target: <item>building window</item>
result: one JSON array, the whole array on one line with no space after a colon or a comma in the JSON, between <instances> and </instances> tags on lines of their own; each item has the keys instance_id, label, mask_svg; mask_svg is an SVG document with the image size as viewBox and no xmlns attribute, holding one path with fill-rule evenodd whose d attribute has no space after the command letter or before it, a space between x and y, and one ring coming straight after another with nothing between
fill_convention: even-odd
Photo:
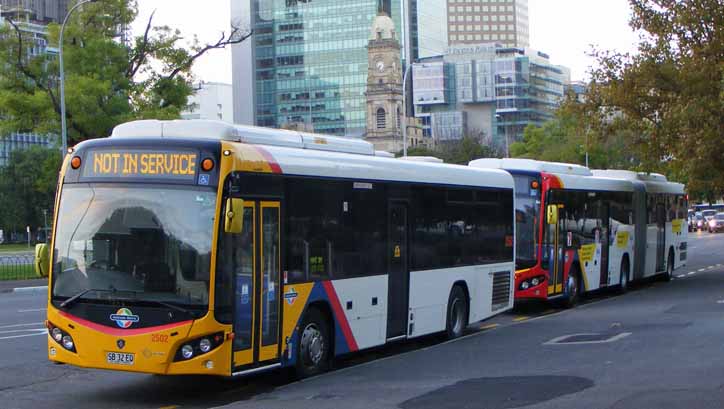
<instances>
[{"instance_id":1,"label":"building window","mask_svg":"<svg viewBox=\"0 0 724 409\"><path fill-rule=\"evenodd\" d=\"M385 108L378 108L376 115L376 119L377 129L385 129L386 127L386 113L384 109Z\"/></svg>"}]
</instances>

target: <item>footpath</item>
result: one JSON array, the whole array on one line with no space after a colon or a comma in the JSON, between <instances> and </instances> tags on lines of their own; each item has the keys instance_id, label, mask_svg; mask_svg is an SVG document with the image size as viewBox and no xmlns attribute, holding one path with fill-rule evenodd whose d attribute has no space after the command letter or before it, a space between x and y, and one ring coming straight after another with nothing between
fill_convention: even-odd
<instances>
[{"instance_id":1,"label":"footpath","mask_svg":"<svg viewBox=\"0 0 724 409\"><path fill-rule=\"evenodd\" d=\"M48 279L32 279L30 280L6 280L0 281L0 293L25 292L47 292Z\"/></svg>"}]
</instances>

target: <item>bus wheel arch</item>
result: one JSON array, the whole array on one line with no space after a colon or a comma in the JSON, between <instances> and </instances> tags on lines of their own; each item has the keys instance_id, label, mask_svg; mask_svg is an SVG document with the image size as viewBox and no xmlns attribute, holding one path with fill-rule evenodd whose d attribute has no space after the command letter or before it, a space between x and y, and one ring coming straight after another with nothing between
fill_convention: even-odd
<instances>
[{"instance_id":1,"label":"bus wheel arch","mask_svg":"<svg viewBox=\"0 0 724 409\"><path fill-rule=\"evenodd\" d=\"M328 371L334 352L334 323L330 306L326 302L318 301L310 304L306 309L298 329L298 339L296 347L296 362L295 366L297 377L304 378Z\"/></svg>"},{"instance_id":2,"label":"bus wheel arch","mask_svg":"<svg viewBox=\"0 0 724 409\"><path fill-rule=\"evenodd\" d=\"M462 336L469 323L470 305L470 299L469 290L466 282L461 280L454 283L451 288L446 311L446 324L445 328L448 338L453 339Z\"/></svg>"}]
</instances>

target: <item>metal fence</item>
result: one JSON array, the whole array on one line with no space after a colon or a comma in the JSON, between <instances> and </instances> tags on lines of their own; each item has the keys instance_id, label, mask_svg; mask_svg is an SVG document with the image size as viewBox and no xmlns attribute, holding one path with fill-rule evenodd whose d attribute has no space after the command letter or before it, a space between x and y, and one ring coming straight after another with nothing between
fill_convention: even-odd
<instances>
[{"instance_id":1,"label":"metal fence","mask_svg":"<svg viewBox=\"0 0 724 409\"><path fill-rule=\"evenodd\" d=\"M20 254L4 255L0 254L0 280L19 280L39 278L34 269L34 263L35 259L34 254Z\"/></svg>"}]
</instances>

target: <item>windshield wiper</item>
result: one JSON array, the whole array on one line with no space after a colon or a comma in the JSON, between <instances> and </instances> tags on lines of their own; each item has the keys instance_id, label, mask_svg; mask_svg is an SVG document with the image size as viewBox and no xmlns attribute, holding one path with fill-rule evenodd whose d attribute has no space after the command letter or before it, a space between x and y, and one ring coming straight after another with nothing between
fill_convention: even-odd
<instances>
[{"instance_id":1,"label":"windshield wiper","mask_svg":"<svg viewBox=\"0 0 724 409\"><path fill-rule=\"evenodd\" d=\"M163 301L153 300L139 300L145 302L150 302L176 310L190 315L191 311L182 307L169 303Z\"/></svg>"},{"instance_id":2,"label":"windshield wiper","mask_svg":"<svg viewBox=\"0 0 724 409\"><path fill-rule=\"evenodd\" d=\"M107 290L88 288L90 289L85 289L62 302L59 306L62 308L64 308L73 304L74 303L84 295L89 292L93 291L100 292L109 291L111 290Z\"/></svg>"}]
</instances>

